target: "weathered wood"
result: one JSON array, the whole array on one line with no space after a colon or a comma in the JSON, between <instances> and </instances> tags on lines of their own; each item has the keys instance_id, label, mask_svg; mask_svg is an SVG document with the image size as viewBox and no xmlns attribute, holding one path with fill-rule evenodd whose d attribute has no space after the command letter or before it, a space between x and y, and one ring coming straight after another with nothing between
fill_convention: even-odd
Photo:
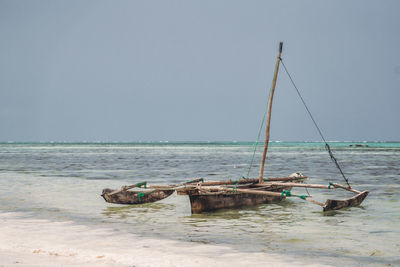
<instances>
[{"instance_id":1,"label":"weathered wood","mask_svg":"<svg viewBox=\"0 0 400 267\"><path fill-rule=\"evenodd\" d=\"M325 205L325 204L315 200L311 199L311 197L307 196L305 200L318 205L322 207L326 206Z\"/></svg>"},{"instance_id":2,"label":"weathered wood","mask_svg":"<svg viewBox=\"0 0 400 267\"><path fill-rule=\"evenodd\" d=\"M265 182L282 181L289 181L304 180L308 179L308 176L301 176L297 177L269 177L264 180L266 180Z\"/></svg>"},{"instance_id":3,"label":"weathered wood","mask_svg":"<svg viewBox=\"0 0 400 267\"><path fill-rule=\"evenodd\" d=\"M286 182L288 183L271 182L267 182L263 184L255 184L255 186L267 186L265 185L272 186L284 186L297 187L312 188L329 189L333 189L336 187L334 186L329 187L329 185L313 184L296 183Z\"/></svg>"},{"instance_id":4,"label":"weathered wood","mask_svg":"<svg viewBox=\"0 0 400 267\"><path fill-rule=\"evenodd\" d=\"M258 195L262 195L271 196L280 197L284 198L285 197L281 195L283 194L279 192L266 191L258 190L246 189L242 189L236 188L238 189L232 189L236 192L241 193L255 194Z\"/></svg>"},{"instance_id":5,"label":"weathered wood","mask_svg":"<svg viewBox=\"0 0 400 267\"><path fill-rule=\"evenodd\" d=\"M340 188L354 193L357 194L361 193L360 191L350 188L347 187L333 182L331 186L327 185L315 184L293 183L289 182L284 183L274 182L267 182L263 184L254 184L254 186L267 186L265 185L272 186L286 186L297 187L310 188L329 189L333 189Z\"/></svg>"},{"instance_id":6,"label":"weathered wood","mask_svg":"<svg viewBox=\"0 0 400 267\"><path fill-rule=\"evenodd\" d=\"M323 210L326 211L332 210L336 210L348 207L352 207L360 205L367 196L369 193L367 190L356 195L349 199L345 200L336 200L330 199L326 200L326 203L324 204L318 201L311 199L311 196L307 196L303 199L323 207ZM280 196L283 198L287 196L282 196L282 193L266 191L261 191L249 189L236 189L236 192L241 193L255 194L259 195L274 196L278 197ZM289 185L291 183L288 183L288 187Z\"/></svg>"},{"instance_id":7,"label":"weathered wood","mask_svg":"<svg viewBox=\"0 0 400 267\"><path fill-rule=\"evenodd\" d=\"M323 207L323 210L326 211L332 210L336 210L348 207L352 207L360 205L367 196L370 193L367 191L363 191L351 198L346 200L336 200L328 199Z\"/></svg>"},{"instance_id":8,"label":"weathered wood","mask_svg":"<svg viewBox=\"0 0 400 267\"><path fill-rule=\"evenodd\" d=\"M120 193L121 192L126 191L133 188L138 187L145 186L146 188L147 182L141 182L133 185L127 186L122 186L121 189L117 190L112 191L114 192L109 193L110 196L116 194Z\"/></svg>"},{"instance_id":9,"label":"weathered wood","mask_svg":"<svg viewBox=\"0 0 400 267\"><path fill-rule=\"evenodd\" d=\"M288 195L282 194L282 190L285 189L290 190L292 185L294 186L300 184L290 183L281 183L275 184L275 188L261 188L259 183L255 185L259 188L237 188L218 186L202 186L192 190L189 195L192 207L192 213L200 213L203 211L209 211L224 208L228 208L239 207L249 205L255 205L265 203L275 203L287 197L300 197L297 195ZM342 208L357 206L361 204L368 194L368 191L364 191L349 199L345 200L335 200L329 199L324 203L315 200L309 195L301 198L307 201L316 204L322 207L324 211L341 209ZM313 188L321 188L320 185L309 185ZM329 187L327 186L321 185L324 189ZM241 200L244 203L240 203Z\"/></svg>"},{"instance_id":10,"label":"weathered wood","mask_svg":"<svg viewBox=\"0 0 400 267\"><path fill-rule=\"evenodd\" d=\"M279 65L282 51L283 44L281 41L280 44L278 56L276 64L275 69L273 80L268 103L267 119L266 126L266 134L263 153L261 162L260 166L259 179L259 183L264 183L264 179L263 178L265 161L268 148L270 133L270 128L271 116L272 106L275 88L279 69Z\"/></svg>"},{"instance_id":11,"label":"weathered wood","mask_svg":"<svg viewBox=\"0 0 400 267\"><path fill-rule=\"evenodd\" d=\"M258 185L255 183L258 183L258 178L256 179L243 179L236 181L228 180L230 181L212 181L200 183L195 185L194 184L186 185L182 186L184 187L176 188L176 190L178 195L185 195L198 194L196 193L199 187L205 189L207 189L207 187L212 187L216 189L220 187L217 186L228 185L240 185L238 186L247 185ZM305 179L308 177L283 177L281 178L272 178L275 179L283 179L296 180Z\"/></svg>"},{"instance_id":12,"label":"weathered wood","mask_svg":"<svg viewBox=\"0 0 400 267\"><path fill-rule=\"evenodd\" d=\"M109 194L115 191L107 188L103 189L102 196L106 202L118 204L141 204L155 202L163 199L171 195L175 191L174 189L170 190L164 190L142 191L122 191L111 195Z\"/></svg>"},{"instance_id":13,"label":"weathered wood","mask_svg":"<svg viewBox=\"0 0 400 267\"><path fill-rule=\"evenodd\" d=\"M239 187L229 188L226 186L205 186L199 185L199 187L182 189L182 193L189 195L192 213L194 214L228 208L238 208L244 206L252 206L261 204L276 203L285 198L280 191L287 188L274 188L264 194L260 194L258 189L254 189L238 188ZM247 185L251 188L252 185Z\"/></svg>"},{"instance_id":14,"label":"weathered wood","mask_svg":"<svg viewBox=\"0 0 400 267\"><path fill-rule=\"evenodd\" d=\"M354 193L359 194L362 192L342 185L335 183L333 183L334 186L340 188L341 188Z\"/></svg>"},{"instance_id":15,"label":"weathered wood","mask_svg":"<svg viewBox=\"0 0 400 267\"><path fill-rule=\"evenodd\" d=\"M252 178L250 179L241 179L234 181L235 180L219 181L214 181L202 182L201 185L204 186L222 185L235 184L245 184L249 183L254 184L259 182L259 179L257 178ZM309 178L307 176L303 176L301 177L271 177L267 178L267 181L291 181L304 180Z\"/></svg>"},{"instance_id":16,"label":"weathered wood","mask_svg":"<svg viewBox=\"0 0 400 267\"><path fill-rule=\"evenodd\" d=\"M276 183L272 182L274 183L270 183L271 185L276 186L280 186L284 184L288 186L295 187L300 187L313 188L330 189L329 186L330 185L313 184L295 183L287 182L289 183ZM332 189L335 187L331 186Z\"/></svg>"},{"instance_id":17,"label":"weathered wood","mask_svg":"<svg viewBox=\"0 0 400 267\"><path fill-rule=\"evenodd\" d=\"M192 184L195 183L204 182L204 179L202 178L196 178L190 181L186 182L185 182L181 184L178 185Z\"/></svg>"},{"instance_id":18,"label":"weathered wood","mask_svg":"<svg viewBox=\"0 0 400 267\"><path fill-rule=\"evenodd\" d=\"M189 197L191 205L191 212L194 214L198 214L204 212L214 211L219 209L238 208L245 206L253 206L263 204L278 203L284 198L280 196L263 195L259 195L242 193L215 193L213 194L190 194Z\"/></svg>"},{"instance_id":19,"label":"weathered wood","mask_svg":"<svg viewBox=\"0 0 400 267\"><path fill-rule=\"evenodd\" d=\"M147 182L143 182L128 186L122 186L121 189L112 191L113 192L108 193L108 196L113 196L111 195L117 194L121 192L126 191L133 188L144 186L145 188L154 189L165 191L173 190L183 185L195 184L199 182L202 182L203 180L202 178L198 178L193 180L179 184L171 185L159 185L147 186Z\"/></svg>"}]
</instances>

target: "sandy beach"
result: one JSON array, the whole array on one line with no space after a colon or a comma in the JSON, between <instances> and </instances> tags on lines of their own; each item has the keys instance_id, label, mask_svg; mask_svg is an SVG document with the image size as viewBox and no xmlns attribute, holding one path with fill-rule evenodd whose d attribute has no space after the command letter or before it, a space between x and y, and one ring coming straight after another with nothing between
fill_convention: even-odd
<instances>
[{"instance_id":1,"label":"sandy beach","mask_svg":"<svg viewBox=\"0 0 400 267\"><path fill-rule=\"evenodd\" d=\"M280 255L261 253L242 253L227 247L221 246L139 237L132 234L123 234L111 229L101 228L94 228L69 222L53 222L46 220L21 218L17 213L2 213L0 217L0 266L141 266L266 266L289 266L323 266Z\"/></svg>"}]
</instances>

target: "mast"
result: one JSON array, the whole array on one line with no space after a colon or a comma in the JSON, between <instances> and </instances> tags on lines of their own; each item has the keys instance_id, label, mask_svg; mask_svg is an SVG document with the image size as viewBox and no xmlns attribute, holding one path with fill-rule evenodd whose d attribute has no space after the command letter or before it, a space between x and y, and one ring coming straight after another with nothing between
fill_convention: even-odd
<instances>
[{"instance_id":1,"label":"mast","mask_svg":"<svg viewBox=\"0 0 400 267\"><path fill-rule=\"evenodd\" d=\"M266 126L266 137L264 145L264 149L260 166L259 179L259 183L263 183L264 181L264 177L263 179L265 161L268 148L269 139L270 135L270 128L271 114L273 98L276 84L279 67L282 50L283 44L283 42L280 42L279 51L276 64L275 69L273 80L268 103L267 119Z\"/></svg>"}]
</instances>

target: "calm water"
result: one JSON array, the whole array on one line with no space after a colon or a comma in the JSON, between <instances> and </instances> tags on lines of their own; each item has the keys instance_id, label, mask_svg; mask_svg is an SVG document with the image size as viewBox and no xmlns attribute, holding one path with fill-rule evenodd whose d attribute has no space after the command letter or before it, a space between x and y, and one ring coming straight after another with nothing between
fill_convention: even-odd
<instances>
[{"instance_id":1,"label":"calm water","mask_svg":"<svg viewBox=\"0 0 400 267\"><path fill-rule=\"evenodd\" d=\"M251 207L234 210L226 210L198 215L191 215L188 197L175 195L157 203L134 206L121 206L107 203L99 196L104 187L115 188L143 181L153 184L170 184L183 182L200 176L207 180L236 179L247 174L253 150L252 145L247 143L201 143L105 144L101 143L67 144L42 143L38 144L20 143L0 144L0 212L17 212L30 217L55 221L73 221L78 224L110 227L120 232L134 233L143 236L228 246L238 250L268 252L304 257L311 261L335 265L400 265L400 143L362 143L370 146L359 148L349 147L350 143L331 143L335 154L354 188L361 190L370 190L370 195L361 206L335 212L323 213L320 207L298 199L286 200L279 204ZM309 183L343 182L321 143L273 143L270 147L265 176L285 176L298 170L310 177ZM310 194L317 200L323 202L328 198L347 198L353 196L344 191L334 190L329 191L310 189ZM256 152L256 160L249 177L257 177L261 148ZM304 189L295 189L292 193L305 194Z\"/></svg>"}]
</instances>

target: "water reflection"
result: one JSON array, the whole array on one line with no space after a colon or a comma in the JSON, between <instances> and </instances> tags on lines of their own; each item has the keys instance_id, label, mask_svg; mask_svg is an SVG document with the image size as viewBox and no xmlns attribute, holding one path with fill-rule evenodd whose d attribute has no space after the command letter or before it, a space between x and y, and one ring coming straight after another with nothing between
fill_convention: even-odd
<instances>
[{"instance_id":1,"label":"water reflection","mask_svg":"<svg viewBox=\"0 0 400 267\"><path fill-rule=\"evenodd\" d=\"M101 214L107 216L105 217L114 218L118 217L116 218L124 219L130 217L134 217L141 216L148 213L153 213L156 217L160 210L174 210L175 206L171 204L159 203L145 203L147 204L135 205L113 206L106 207L102 212Z\"/></svg>"}]
</instances>

